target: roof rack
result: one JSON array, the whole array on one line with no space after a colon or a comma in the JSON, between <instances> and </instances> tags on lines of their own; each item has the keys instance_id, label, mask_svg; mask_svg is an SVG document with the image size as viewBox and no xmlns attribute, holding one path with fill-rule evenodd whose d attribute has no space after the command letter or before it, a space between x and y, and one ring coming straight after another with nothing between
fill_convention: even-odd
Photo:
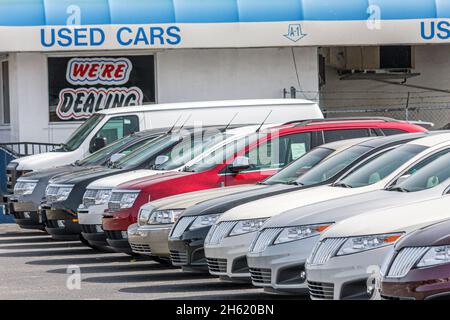
<instances>
[{"instance_id":1,"label":"roof rack","mask_svg":"<svg viewBox=\"0 0 450 320\"><path fill-rule=\"evenodd\" d=\"M399 120L387 117L344 117L342 118L333 118L319 119L297 120L290 121L283 124L284 125L294 124L298 124L300 126L304 126L310 124L323 122L344 121L353 121L364 120L368 121L372 120L374 121L395 122L399 122Z\"/></svg>"}]
</instances>

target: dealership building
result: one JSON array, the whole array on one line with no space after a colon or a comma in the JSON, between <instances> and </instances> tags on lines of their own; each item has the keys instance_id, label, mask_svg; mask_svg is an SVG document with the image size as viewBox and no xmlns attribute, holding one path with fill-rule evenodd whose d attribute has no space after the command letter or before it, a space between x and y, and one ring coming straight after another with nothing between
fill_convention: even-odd
<instances>
[{"instance_id":1,"label":"dealership building","mask_svg":"<svg viewBox=\"0 0 450 320\"><path fill-rule=\"evenodd\" d=\"M327 111L344 110L350 106L361 109L377 106L450 106L450 2L446 0L411 0L407 2L398 0L127 0L16 0L0 2L0 142L22 141L60 143L89 115L99 110L145 104L208 100L294 97L315 100ZM445 112L438 120L440 126L450 122ZM430 120L427 113L421 113L421 120Z\"/></svg>"}]
</instances>

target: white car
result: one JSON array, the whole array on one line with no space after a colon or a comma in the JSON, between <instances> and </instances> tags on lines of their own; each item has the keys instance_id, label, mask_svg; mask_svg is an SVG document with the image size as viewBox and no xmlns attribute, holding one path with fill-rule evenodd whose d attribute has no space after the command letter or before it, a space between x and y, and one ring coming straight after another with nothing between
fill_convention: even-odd
<instances>
[{"instance_id":1,"label":"white car","mask_svg":"<svg viewBox=\"0 0 450 320\"><path fill-rule=\"evenodd\" d=\"M318 244L314 249L306 265L307 280L310 291L311 298L319 300L360 299L379 299L379 293L376 289L380 270L397 240L409 233L433 223L450 218L450 214L447 210L450 206L450 197L448 193L438 199L430 200L398 207L373 211L353 217L338 223L323 233Z\"/></svg>"},{"instance_id":2,"label":"white car","mask_svg":"<svg viewBox=\"0 0 450 320\"><path fill-rule=\"evenodd\" d=\"M254 240L258 231L268 219L289 210L319 202L382 189L394 184L397 180L409 176L418 169L417 165L423 166L428 164L422 161L434 156L440 150L450 147L450 133L441 133L413 141L369 160L332 185L313 188L267 198L249 203L233 208L222 215L210 231L205 241L205 252L210 273L225 279L250 280L250 275L246 255L251 244Z\"/></svg>"},{"instance_id":3,"label":"white car","mask_svg":"<svg viewBox=\"0 0 450 320\"><path fill-rule=\"evenodd\" d=\"M247 255L247 259L254 285L261 287L270 292L306 293L308 288L306 280L305 263L317 243L322 232L336 223L365 212L390 208L433 199L437 199L447 192L450 184L450 149L449 152L436 159L409 178L399 184L384 189L322 202L288 211L272 218L267 221L259 232ZM361 292L365 296L365 289Z\"/></svg>"},{"instance_id":4,"label":"white car","mask_svg":"<svg viewBox=\"0 0 450 320\"><path fill-rule=\"evenodd\" d=\"M196 155L193 159L189 158L186 162L182 161L178 164L170 159L159 167L162 170L139 170L117 174L104 178L96 180L88 185L84 194L83 201L78 209L78 215L79 223L83 231L83 235L91 245L98 247L107 247L106 236L101 227L103 215L108 206L108 201L112 191L115 187L128 181L147 177L171 171L181 171L186 167L193 165L202 159L207 155L234 141L241 139L255 132L259 126L246 126L240 128L227 130L224 134L220 133L216 134L219 138L217 143L214 134L210 140L204 141L203 137L199 135L198 139L203 140L198 144L198 148L202 148L205 150L197 150ZM268 128L275 125L267 125L262 128ZM181 141L179 145L185 144L185 141ZM188 141L189 146L193 141ZM194 139L198 138L194 134ZM170 164L170 169L166 169ZM123 157L122 161L127 160Z\"/></svg>"},{"instance_id":5,"label":"white car","mask_svg":"<svg viewBox=\"0 0 450 320\"><path fill-rule=\"evenodd\" d=\"M128 240L134 253L156 257L160 259L165 259L169 260L170 254L168 243L168 237L173 225L184 210L189 207L206 200L226 195L255 189L263 187L262 185L241 185L229 187L219 188L199 191L182 194L164 198L146 204L141 207L138 218L138 223L131 225L128 229Z\"/></svg>"},{"instance_id":6,"label":"white car","mask_svg":"<svg viewBox=\"0 0 450 320\"><path fill-rule=\"evenodd\" d=\"M165 258L169 257L170 253L168 242L168 238L171 230L174 224L182 214L184 210L197 204L215 198L220 198L229 195L245 193L247 191L254 191L265 188L270 185L281 184L289 184L311 168L331 157L344 151L357 144L378 138L370 137L338 141L322 145L312 150L301 157L273 176L258 184L253 184L225 187L186 193L153 201L141 207L138 219L138 223L128 229L128 239L134 253L145 254ZM214 220L205 219L199 217L200 224L193 223L189 230L205 227Z\"/></svg>"}]
</instances>

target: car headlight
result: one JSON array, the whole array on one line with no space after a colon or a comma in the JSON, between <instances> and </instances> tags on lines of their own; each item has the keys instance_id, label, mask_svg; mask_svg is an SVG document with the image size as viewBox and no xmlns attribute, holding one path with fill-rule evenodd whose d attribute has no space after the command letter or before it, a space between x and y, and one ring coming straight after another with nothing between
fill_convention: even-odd
<instances>
[{"instance_id":1,"label":"car headlight","mask_svg":"<svg viewBox=\"0 0 450 320\"><path fill-rule=\"evenodd\" d=\"M21 180L19 179L15 185L14 190L14 194L17 195L28 195L32 194L37 185L38 181L34 180Z\"/></svg>"},{"instance_id":2,"label":"car headlight","mask_svg":"<svg viewBox=\"0 0 450 320\"><path fill-rule=\"evenodd\" d=\"M46 190L46 197L48 202L50 203L64 201L68 198L73 188L73 185L63 185L61 186L49 185Z\"/></svg>"},{"instance_id":3,"label":"car headlight","mask_svg":"<svg viewBox=\"0 0 450 320\"><path fill-rule=\"evenodd\" d=\"M450 263L450 246L442 246L438 247L431 247L417 264L417 267L421 268L422 267L428 267L443 264Z\"/></svg>"},{"instance_id":4,"label":"car headlight","mask_svg":"<svg viewBox=\"0 0 450 320\"><path fill-rule=\"evenodd\" d=\"M213 214L209 215L206 215L197 217L194 221L189 228L189 230L194 230L205 227L210 226L211 226L220 218L221 214Z\"/></svg>"},{"instance_id":5,"label":"car headlight","mask_svg":"<svg viewBox=\"0 0 450 320\"><path fill-rule=\"evenodd\" d=\"M267 218L261 218L263 219L259 219L243 220L238 222L231 231L229 235L230 236L235 236L258 231L263 225Z\"/></svg>"},{"instance_id":6,"label":"car headlight","mask_svg":"<svg viewBox=\"0 0 450 320\"><path fill-rule=\"evenodd\" d=\"M123 192L120 199L119 204L120 209L127 209L132 207L138 196L139 192Z\"/></svg>"},{"instance_id":7,"label":"car headlight","mask_svg":"<svg viewBox=\"0 0 450 320\"><path fill-rule=\"evenodd\" d=\"M96 195L95 198L95 205L102 205L108 203L109 200L112 192L111 188L110 190L106 189L104 190L99 190Z\"/></svg>"},{"instance_id":8,"label":"car headlight","mask_svg":"<svg viewBox=\"0 0 450 320\"><path fill-rule=\"evenodd\" d=\"M153 212L150 217L147 223L148 224L171 224L175 223L178 218L184 210L185 209L171 209L169 210L158 210Z\"/></svg>"},{"instance_id":9,"label":"car headlight","mask_svg":"<svg viewBox=\"0 0 450 320\"><path fill-rule=\"evenodd\" d=\"M148 221L152 212L152 210L143 208L141 209L140 210L138 220L139 221L139 225L143 225L147 224Z\"/></svg>"},{"instance_id":10,"label":"car headlight","mask_svg":"<svg viewBox=\"0 0 450 320\"><path fill-rule=\"evenodd\" d=\"M278 236L274 242L274 244L280 244L300 240L319 235L333 224L327 223L326 224L308 225L304 226L290 227L284 228L282 232Z\"/></svg>"},{"instance_id":11,"label":"car headlight","mask_svg":"<svg viewBox=\"0 0 450 320\"><path fill-rule=\"evenodd\" d=\"M339 256L347 255L365 251L375 249L395 243L402 235L402 233L395 233L393 234L374 235L355 237L349 238L340 248L336 255Z\"/></svg>"}]
</instances>

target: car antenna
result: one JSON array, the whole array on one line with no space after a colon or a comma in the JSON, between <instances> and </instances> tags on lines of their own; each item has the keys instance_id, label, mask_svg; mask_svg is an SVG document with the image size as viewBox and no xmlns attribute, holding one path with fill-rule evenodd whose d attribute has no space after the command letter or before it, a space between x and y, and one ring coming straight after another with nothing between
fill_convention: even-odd
<instances>
[{"instance_id":1,"label":"car antenna","mask_svg":"<svg viewBox=\"0 0 450 320\"><path fill-rule=\"evenodd\" d=\"M171 130L168 130L167 134L173 133L172 132L175 128L179 120L181 119L182 115L180 115L174 124L170 129Z\"/></svg>"},{"instance_id":2,"label":"car antenna","mask_svg":"<svg viewBox=\"0 0 450 320\"><path fill-rule=\"evenodd\" d=\"M182 125L179 130L180 131L184 128L186 124L190 119L192 116L192 112L186 119L184 123Z\"/></svg>"},{"instance_id":3,"label":"car antenna","mask_svg":"<svg viewBox=\"0 0 450 320\"><path fill-rule=\"evenodd\" d=\"M268 118L269 118L273 111L274 110L270 110L269 114L266 117L259 127L256 131L256 133L259 133L262 128L266 122Z\"/></svg>"},{"instance_id":4,"label":"car antenna","mask_svg":"<svg viewBox=\"0 0 450 320\"><path fill-rule=\"evenodd\" d=\"M225 132L228 128L229 128L236 117L238 116L239 112L236 112L235 114L227 125L224 129Z\"/></svg>"}]
</instances>

